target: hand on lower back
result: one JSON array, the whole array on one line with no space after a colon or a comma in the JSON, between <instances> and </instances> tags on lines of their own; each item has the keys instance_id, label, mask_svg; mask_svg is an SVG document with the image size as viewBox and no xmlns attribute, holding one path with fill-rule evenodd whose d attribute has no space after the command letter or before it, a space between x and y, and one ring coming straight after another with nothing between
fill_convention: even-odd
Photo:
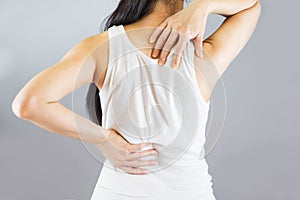
<instances>
[{"instance_id":1,"label":"hand on lower back","mask_svg":"<svg viewBox=\"0 0 300 200\"><path fill-rule=\"evenodd\" d=\"M96 146L107 159L117 168L121 169L126 172L130 174L146 174L150 172L142 167L157 165L157 160L151 159L153 160L141 160L142 158L155 155L158 153L156 149L150 149L142 151L140 150L147 146L152 144L149 143L132 144L122 137L122 135L113 129L108 129L109 133L107 137L107 141L103 144Z\"/></svg>"}]
</instances>

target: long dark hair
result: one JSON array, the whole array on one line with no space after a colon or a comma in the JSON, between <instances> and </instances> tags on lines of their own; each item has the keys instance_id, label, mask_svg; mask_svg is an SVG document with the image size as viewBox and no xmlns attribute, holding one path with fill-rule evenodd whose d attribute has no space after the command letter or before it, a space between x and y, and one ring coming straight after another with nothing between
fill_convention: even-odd
<instances>
[{"instance_id":1,"label":"long dark hair","mask_svg":"<svg viewBox=\"0 0 300 200\"><path fill-rule=\"evenodd\" d=\"M112 13L112 14L105 18L101 25L102 26L105 22L105 26L101 29L104 31L108 30L108 29L113 26L132 24L153 11L158 1L159 0L121 0L118 5L116 9ZM100 99L99 94L99 90L95 83L91 83L89 87L86 98L86 108L88 112L89 117L93 122L102 126L102 111Z\"/></svg>"}]
</instances>

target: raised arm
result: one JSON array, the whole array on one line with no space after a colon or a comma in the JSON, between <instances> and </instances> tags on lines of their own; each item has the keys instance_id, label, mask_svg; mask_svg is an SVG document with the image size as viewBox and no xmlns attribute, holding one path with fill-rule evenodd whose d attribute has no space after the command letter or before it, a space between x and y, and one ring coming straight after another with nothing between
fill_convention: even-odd
<instances>
[{"instance_id":1,"label":"raised arm","mask_svg":"<svg viewBox=\"0 0 300 200\"><path fill-rule=\"evenodd\" d=\"M242 10L242 2L244 2L244 6L246 6L245 1L236 1L232 0L227 2L231 2L233 6L226 4L226 1L214 0L208 0L207 3L208 13L215 13L223 15L227 17L219 28L203 42L203 47L206 54L205 58L202 60L195 55L195 66L200 66L205 64L210 63L210 70L205 70L205 74L201 74L205 77L209 77L209 81L206 81L208 87L206 93L207 100L209 98L212 91L214 87L218 80L222 75L231 63L240 52L246 44L250 38L254 31L258 21L261 11L261 6L259 1L251 1L251 7Z\"/></svg>"},{"instance_id":2,"label":"raised arm","mask_svg":"<svg viewBox=\"0 0 300 200\"><path fill-rule=\"evenodd\" d=\"M241 11L233 14L234 10L230 9L229 6L224 3L219 4L213 2L212 0L209 13L217 13L228 17L224 21L220 27L210 36L203 42L204 49L212 60L216 66L221 76L233 60L240 52L246 44L250 38L254 31L258 21L260 14L261 10L261 6L258 0L250 7Z\"/></svg>"},{"instance_id":3,"label":"raised arm","mask_svg":"<svg viewBox=\"0 0 300 200\"><path fill-rule=\"evenodd\" d=\"M195 46L195 52L198 57L203 58L203 38L206 26L207 17L210 13L214 13L229 17L251 7L256 4L257 0L193 0L186 8L171 16L166 19L153 33L150 39L150 42L155 42L155 48L153 49L152 56L156 58L158 57L161 64L165 64L167 56L172 48L176 45L175 52L174 56L172 60L172 67L177 68L179 64L181 57L182 52L185 46L190 39L193 39ZM176 43L169 42L174 38L169 37L165 38L161 35L173 35L169 33L171 32L176 33L178 40L179 41ZM259 8L259 5L255 6ZM161 34L163 32L166 34Z\"/></svg>"}]
</instances>

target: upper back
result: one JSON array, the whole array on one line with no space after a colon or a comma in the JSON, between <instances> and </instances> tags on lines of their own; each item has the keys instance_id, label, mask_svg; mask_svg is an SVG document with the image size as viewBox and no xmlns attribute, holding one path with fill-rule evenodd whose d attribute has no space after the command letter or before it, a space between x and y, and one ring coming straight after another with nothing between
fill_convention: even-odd
<instances>
[{"instance_id":1,"label":"upper back","mask_svg":"<svg viewBox=\"0 0 300 200\"><path fill-rule=\"evenodd\" d=\"M149 57L132 43L128 37L123 26L118 26L114 26L108 29L109 44L108 49L109 54L106 74L103 80L103 84L100 90L101 107L104 112L104 117L102 122L104 127L108 128L117 121L122 122L122 126L130 128L134 127L130 121L128 116L128 112L133 112L132 116L137 115L134 120L141 127L146 126L150 119L148 118L149 110L152 106L159 105L161 111L157 111L155 118L157 123L164 122L166 119L165 113L170 113L168 120L180 126L180 118L182 113L190 111L186 119L190 118L194 110L198 114L195 108L199 108L203 113L207 113L209 103L205 102L199 91L197 84L194 67L194 48L192 42L189 42L183 52L182 61L180 67L175 70L170 66L172 53L171 52L165 66L158 65L157 60ZM108 111L112 106L118 109ZM137 134L138 130L133 130L129 132L136 132ZM172 127L176 129L176 125ZM109 117L108 115L114 115Z\"/></svg>"}]
</instances>

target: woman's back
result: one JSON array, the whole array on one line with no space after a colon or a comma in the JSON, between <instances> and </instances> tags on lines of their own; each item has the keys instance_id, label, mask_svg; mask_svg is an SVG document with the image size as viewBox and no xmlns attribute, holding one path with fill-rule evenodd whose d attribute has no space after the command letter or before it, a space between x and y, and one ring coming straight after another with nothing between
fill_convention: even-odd
<instances>
[{"instance_id":1,"label":"woman's back","mask_svg":"<svg viewBox=\"0 0 300 200\"><path fill-rule=\"evenodd\" d=\"M111 163L106 159L95 189L92 199L96 199L99 188L106 189L129 196L141 196L156 199L163 198L162 194L171 195L173 199L180 199L184 197L203 197L203 199L214 199L211 188L211 177L208 173L208 166L202 156L204 152L203 148L205 141L205 129L210 103L205 101L199 90L195 74L194 63L194 47L191 41L183 51L181 66L175 70L171 68L168 62L163 66L159 66L156 59L152 59L133 44L126 33L123 25L108 28L109 46L108 66L103 84L99 93L103 115L102 120L102 126L107 129L111 128L117 130L130 143L152 142L153 147L159 151L158 158L159 162L157 166L146 167L152 172L146 175L131 175L119 169L116 171Z\"/></svg>"},{"instance_id":2,"label":"woman's back","mask_svg":"<svg viewBox=\"0 0 300 200\"><path fill-rule=\"evenodd\" d=\"M110 27L109 31L84 39L75 46L57 63L39 73L26 84L14 99L12 106L13 111L19 118L28 120L47 130L95 145L107 159L97 182L92 199L119 200L140 198L149 200L170 199L194 199L211 200L215 199L211 187L211 179L205 159L200 159L204 156L205 128L210 104L203 99L209 99L214 85L246 44L253 32L258 21L261 9L259 1L253 0L236 2L226 1L222 2L195 0L181 12L183 0L155 0L141 1L121 0L118 6L106 22L106 27ZM170 48L176 44L179 55L184 46L182 65L176 70L170 68L170 57L164 67L158 66L157 61L144 54L130 42L122 26L115 25L132 23L142 25L137 27L155 27L161 24L163 32L157 41L154 50ZM81 116L61 104L60 100L69 93L87 83L91 83L87 97L88 112L94 122L103 120L103 127ZM219 28L202 42L208 15L214 13L227 17ZM147 168L153 172L149 174L140 167L152 163L148 160L141 160L155 153L153 148L158 149L159 165ZM194 58L196 66L207 67L209 72L201 69L202 80L195 77ZM146 41L151 35L136 34L132 35L136 43ZM201 59L194 57L194 47L187 37L195 42L197 55L201 56L201 49L205 49L206 55ZM140 151L147 141L152 142L151 150ZM213 67L206 66L209 60L213 62ZM113 169L112 163L117 167L126 171ZM103 41L107 40L109 35L109 45ZM101 105L104 113L101 119ZM173 64L177 65L177 58Z\"/></svg>"}]
</instances>

